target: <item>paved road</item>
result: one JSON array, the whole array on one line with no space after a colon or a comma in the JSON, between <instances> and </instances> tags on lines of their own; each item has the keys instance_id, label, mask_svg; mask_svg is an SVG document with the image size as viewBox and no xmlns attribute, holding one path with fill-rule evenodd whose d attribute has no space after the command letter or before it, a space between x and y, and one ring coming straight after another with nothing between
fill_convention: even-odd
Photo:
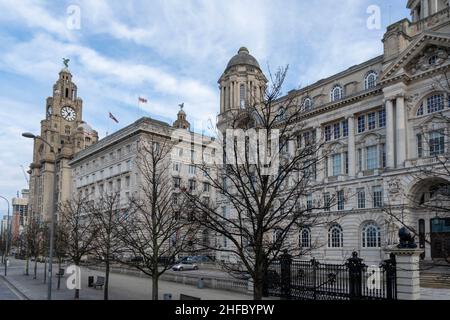
<instances>
[{"instance_id":1,"label":"paved road","mask_svg":"<svg viewBox=\"0 0 450 320\"><path fill-rule=\"evenodd\" d=\"M11 267L8 276L8 280L27 297L32 300L42 300L46 299L47 285L43 283L44 265L38 264L37 279L33 279L33 274L34 262L30 265L29 276L24 276L24 271L25 261L11 259ZM151 299L151 279L121 274L112 273L110 276L110 284L109 291L111 300L147 300ZM198 289L197 287L178 283L163 281L159 281L159 298L163 300L163 295L167 293L171 294L173 300L178 300L181 294L198 297L204 300L250 300L252 296L237 293L206 288L202 289ZM99 300L103 299L103 290L96 290L87 286L89 276L104 276L104 273L100 271L81 269L81 282L80 299L93 300ZM61 279L61 286L60 290L56 290L57 278L53 277L53 299L58 300L66 300L73 299L75 291L67 289L66 283L67 277Z\"/></svg>"},{"instance_id":2,"label":"paved road","mask_svg":"<svg viewBox=\"0 0 450 320\"><path fill-rule=\"evenodd\" d=\"M5 280L3 276L0 276L0 300L23 300L24 297L12 286L11 286L9 282Z\"/></svg>"}]
</instances>

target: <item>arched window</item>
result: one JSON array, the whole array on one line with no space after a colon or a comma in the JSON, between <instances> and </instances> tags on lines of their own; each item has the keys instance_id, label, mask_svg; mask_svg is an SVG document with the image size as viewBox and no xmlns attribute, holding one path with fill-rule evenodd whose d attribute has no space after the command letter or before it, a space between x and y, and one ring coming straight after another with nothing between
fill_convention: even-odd
<instances>
[{"instance_id":1,"label":"arched window","mask_svg":"<svg viewBox=\"0 0 450 320\"><path fill-rule=\"evenodd\" d=\"M331 100L332 102L337 101L343 98L343 91L341 86L339 85L335 85L337 86L334 86L331 92Z\"/></svg>"},{"instance_id":2,"label":"arched window","mask_svg":"<svg viewBox=\"0 0 450 320\"><path fill-rule=\"evenodd\" d=\"M303 110L306 111L310 111L312 108L312 99L308 97L304 99L303 104Z\"/></svg>"},{"instance_id":3,"label":"arched window","mask_svg":"<svg viewBox=\"0 0 450 320\"><path fill-rule=\"evenodd\" d=\"M381 247L381 238L380 229L378 225L374 222L368 222L363 226L362 231L362 247L365 248L376 248Z\"/></svg>"},{"instance_id":4,"label":"arched window","mask_svg":"<svg viewBox=\"0 0 450 320\"><path fill-rule=\"evenodd\" d=\"M299 244L300 248L310 248L311 246L311 233L309 228L302 228L299 235Z\"/></svg>"},{"instance_id":5,"label":"arched window","mask_svg":"<svg viewBox=\"0 0 450 320\"><path fill-rule=\"evenodd\" d=\"M434 94L429 96L421 102L416 114L417 116L421 116L427 114L435 113L444 110L445 106L446 96L442 93L437 93L439 94Z\"/></svg>"},{"instance_id":6,"label":"arched window","mask_svg":"<svg viewBox=\"0 0 450 320\"><path fill-rule=\"evenodd\" d=\"M341 226L337 224L336 224L331 227L330 228L328 232L328 247L331 248L339 248L343 247L343 230Z\"/></svg>"},{"instance_id":7,"label":"arched window","mask_svg":"<svg viewBox=\"0 0 450 320\"><path fill-rule=\"evenodd\" d=\"M283 231L280 229L278 229L273 232L273 242L276 243L280 244L281 240L282 242L282 237Z\"/></svg>"},{"instance_id":8,"label":"arched window","mask_svg":"<svg viewBox=\"0 0 450 320\"><path fill-rule=\"evenodd\" d=\"M371 71L366 75L365 79L364 84L365 82L365 90L367 90L373 88L377 85L377 79L378 77L376 72L372 71Z\"/></svg>"},{"instance_id":9,"label":"arched window","mask_svg":"<svg viewBox=\"0 0 450 320\"><path fill-rule=\"evenodd\" d=\"M285 120L286 116L286 111L284 107L280 107L278 111L277 116L278 120Z\"/></svg>"}]
</instances>

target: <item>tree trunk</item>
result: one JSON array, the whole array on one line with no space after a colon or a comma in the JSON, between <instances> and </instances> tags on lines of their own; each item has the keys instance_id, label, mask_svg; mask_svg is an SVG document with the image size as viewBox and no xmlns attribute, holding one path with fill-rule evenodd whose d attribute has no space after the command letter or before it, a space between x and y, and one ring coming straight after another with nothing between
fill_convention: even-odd
<instances>
[{"instance_id":1,"label":"tree trunk","mask_svg":"<svg viewBox=\"0 0 450 320\"><path fill-rule=\"evenodd\" d=\"M34 271L34 275L33 279L37 279L37 258L35 258Z\"/></svg>"},{"instance_id":2,"label":"tree trunk","mask_svg":"<svg viewBox=\"0 0 450 320\"><path fill-rule=\"evenodd\" d=\"M44 283L46 283L47 273L47 259L45 259L44 270Z\"/></svg>"},{"instance_id":3,"label":"tree trunk","mask_svg":"<svg viewBox=\"0 0 450 320\"><path fill-rule=\"evenodd\" d=\"M254 281L253 290L254 290L253 295L253 300L259 301L262 300L263 296L263 281L262 281L258 279Z\"/></svg>"},{"instance_id":4,"label":"tree trunk","mask_svg":"<svg viewBox=\"0 0 450 320\"><path fill-rule=\"evenodd\" d=\"M29 258L28 256L26 262L25 275L27 275L28 277L29 273Z\"/></svg>"},{"instance_id":5,"label":"tree trunk","mask_svg":"<svg viewBox=\"0 0 450 320\"><path fill-rule=\"evenodd\" d=\"M60 274L61 264L61 258L59 258L58 261L58 274ZM57 290L61 289L60 288L60 283L61 275L58 275Z\"/></svg>"},{"instance_id":6,"label":"tree trunk","mask_svg":"<svg viewBox=\"0 0 450 320\"><path fill-rule=\"evenodd\" d=\"M105 277L104 292L104 300L108 300L109 298L109 280L110 268L110 264L109 259L106 259Z\"/></svg>"},{"instance_id":7,"label":"tree trunk","mask_svg":"<svg viewBox=\"0 0 450 320\"><path fill-rule=\"evenodd\" d=\"M158 300L158 280L159 280L157 275L153 275L152 278L152 300Z\"/></svg>"}]
</instances>

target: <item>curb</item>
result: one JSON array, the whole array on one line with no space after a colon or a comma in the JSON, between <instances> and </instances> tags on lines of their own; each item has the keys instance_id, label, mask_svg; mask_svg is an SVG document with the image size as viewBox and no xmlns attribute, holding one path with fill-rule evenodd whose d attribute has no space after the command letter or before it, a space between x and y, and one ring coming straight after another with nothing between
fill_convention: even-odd
<instances>
[{"instance_id":1,"label":"curb","mask_svg":"<svg viewBox=\"0 0 450 320\"><path fill-rule=\"evenodd\" d=\"M8 279L4 276L0 275L0 279L4 281L5 283L14 294L19 297L20 300L32 300L28 297L22 292Z\"/></svg>"}]
</instances>

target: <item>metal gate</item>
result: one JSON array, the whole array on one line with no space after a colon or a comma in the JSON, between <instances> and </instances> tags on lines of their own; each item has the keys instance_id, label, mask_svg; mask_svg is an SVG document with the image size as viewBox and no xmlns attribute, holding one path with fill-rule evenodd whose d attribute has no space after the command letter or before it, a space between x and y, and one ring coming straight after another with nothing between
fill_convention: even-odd
<instances>
[{"instance_id":1,"label":"metal gate","mask_svg":"<svg viewBox=\"0 0 450 320\"><path fill-rule=\"evenodd\" d=\"M365 265L355 251L345 264L329 264L321 263L314 259L310 261L303 261L293 260L289 254L283 254L280 259L275 261L268 267L265 284L265 292L267 296L273 296L285 299L302 300L385 300L396 299L397 295L396 284L396 271L395 260L394 256L375 267Z\"/></svg>"}]
</instances>

